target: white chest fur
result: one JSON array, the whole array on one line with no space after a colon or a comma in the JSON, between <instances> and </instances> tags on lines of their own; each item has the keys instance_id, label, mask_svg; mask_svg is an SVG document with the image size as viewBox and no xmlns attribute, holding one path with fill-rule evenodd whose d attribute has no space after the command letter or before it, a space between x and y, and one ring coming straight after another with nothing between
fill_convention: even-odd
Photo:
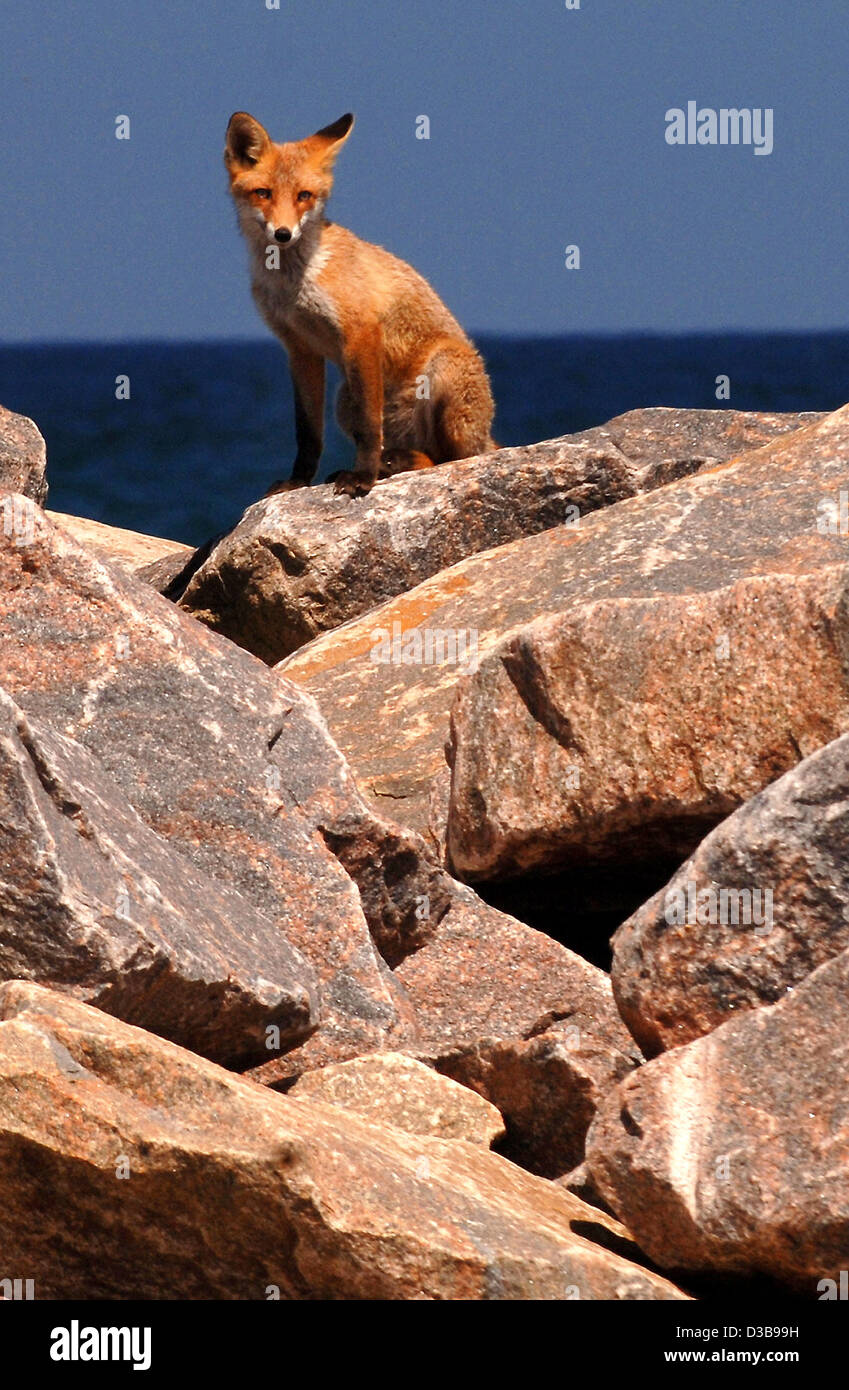
<instances>
[{"instance_id":1,"label":"white chest fur","mask_svg":"<svg viewBox=\"0 0 849 1390\"><path fill-rule=\"evenodd\" d=\"M267 247L255 250L252 256L252 291L257 307L271 330L280 337L286 328L294 332L322 355L338 362L341 354L341 339L335 306L319 282L320 273L326 262L328 253L318 242L311 244L306 237L290 248Z\"/></svg>"}]
</instances>

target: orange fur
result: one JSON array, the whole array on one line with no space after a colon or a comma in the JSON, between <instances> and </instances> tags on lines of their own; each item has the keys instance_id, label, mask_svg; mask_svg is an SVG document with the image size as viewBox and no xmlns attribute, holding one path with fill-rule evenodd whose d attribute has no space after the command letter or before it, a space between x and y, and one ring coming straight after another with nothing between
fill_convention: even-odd
<instances>
[{"instance_id":1,"label":"orange fur","mask_svg":"<svg viewBox=\"0 0 849 1390\"><path fill-rule=\"evenodd\" d=\"M337 489L355 494L368 491L378 476L471 456L496 448L490 432L494 406L487 374L477 350L429 284L411 267L382 248L366 242L323 216L331 190L333 162L354 125L350 114L299 142L276 144L254 118L239 111L228 126L225 160L240 222L251 251L252 291L261 314L288 351L295 396L297 451L291 479L270 492L310 483L322 451L326 359L339 365L344 378L336 404L338 423L356 444L355 470L337 476Z\"/></svg>"}]
</instances>

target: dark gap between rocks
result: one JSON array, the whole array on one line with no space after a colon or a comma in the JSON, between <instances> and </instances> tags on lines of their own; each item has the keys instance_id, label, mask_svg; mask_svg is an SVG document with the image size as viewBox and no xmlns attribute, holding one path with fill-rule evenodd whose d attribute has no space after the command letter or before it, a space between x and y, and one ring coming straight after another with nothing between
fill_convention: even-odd
<instances>
[{"instance_id":1,"label":"dark gap between rocks","mask_svg":"<svg viewBox=\"0 0 849 1390\"><path fill-rule=\"evenodd\" d=\"M489 905L544 933L600 968L609 972L611 964L610 938L621 923L666 884L680 866L680 858L669 857L642 865L619 867L608 865L594 869L571 870L549 875L539 873L507 880L473 883L474 891Z\"/></svg>"}]
</instances>

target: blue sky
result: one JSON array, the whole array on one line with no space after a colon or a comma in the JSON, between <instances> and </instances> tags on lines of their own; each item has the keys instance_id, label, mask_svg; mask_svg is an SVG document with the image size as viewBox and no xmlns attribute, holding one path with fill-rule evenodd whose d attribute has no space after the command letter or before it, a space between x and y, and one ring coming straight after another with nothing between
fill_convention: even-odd
<instances>
[{"instance_id":1,"label":"blue sky","mask_svg":"<svg viewBox=\"0 0 849 1390\"><path fill-rule=\"evenodd\" d=\"M0 21L3 215L0 225L0 342L265 336L249 296L245 258L228 198L221 156L227 117L238 107L255 113L275 138L298 138L352 108L358 124L339 160L331 216L415 264L471 330L538 333L845 327L849 316L849 151L847 144L849 29L846 0L584 0L575 12L561 0L284 0L275 12L261 0L35 0L27 5L6 4ZM665 112L692 99L708 107L772 107L776 149L760 158L750 148L670 147L665 140ZM115 116L130 115L131 140L115 140ZM581 270L564 269L564 248L580 245ZM415 139L416 116L430 116L431 140Z\"/></svg>"}]
</instances>

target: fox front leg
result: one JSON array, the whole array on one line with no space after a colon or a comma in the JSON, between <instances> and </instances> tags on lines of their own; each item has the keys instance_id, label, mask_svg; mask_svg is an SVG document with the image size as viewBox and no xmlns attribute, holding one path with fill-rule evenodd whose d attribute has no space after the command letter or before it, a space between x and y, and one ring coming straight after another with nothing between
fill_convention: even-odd
<instances>
[{"instance_id":1,"label":"fox front leg","mask_svg":"<svg viewBox=\"0 0 849 1390\"><path fill-rule=\"evenodd\" d=\"M369 492L377 479L380 467L383 443L383 414L384 404L382 346L382 336L378 328L358 337L354 343L349 343L344 362L345 381L340 391L337 403L337 416L340 426L356 443L355 469L340 471L332 476L336 492L356 496Z\"/></svg>"},{"instance_id":2,"label":"fox front leg","mask_svg":"<svg viewBox=\"0 0 849 1390\"><path fill-rule=\"evenodd\" d=\"M274 483L264 495L269 496L309 485L314 478L323 447L325 387L325 363L323 357L294 339L286 338L294 396L297 451L290 479Z\"/></svg>"}]
</instances>

